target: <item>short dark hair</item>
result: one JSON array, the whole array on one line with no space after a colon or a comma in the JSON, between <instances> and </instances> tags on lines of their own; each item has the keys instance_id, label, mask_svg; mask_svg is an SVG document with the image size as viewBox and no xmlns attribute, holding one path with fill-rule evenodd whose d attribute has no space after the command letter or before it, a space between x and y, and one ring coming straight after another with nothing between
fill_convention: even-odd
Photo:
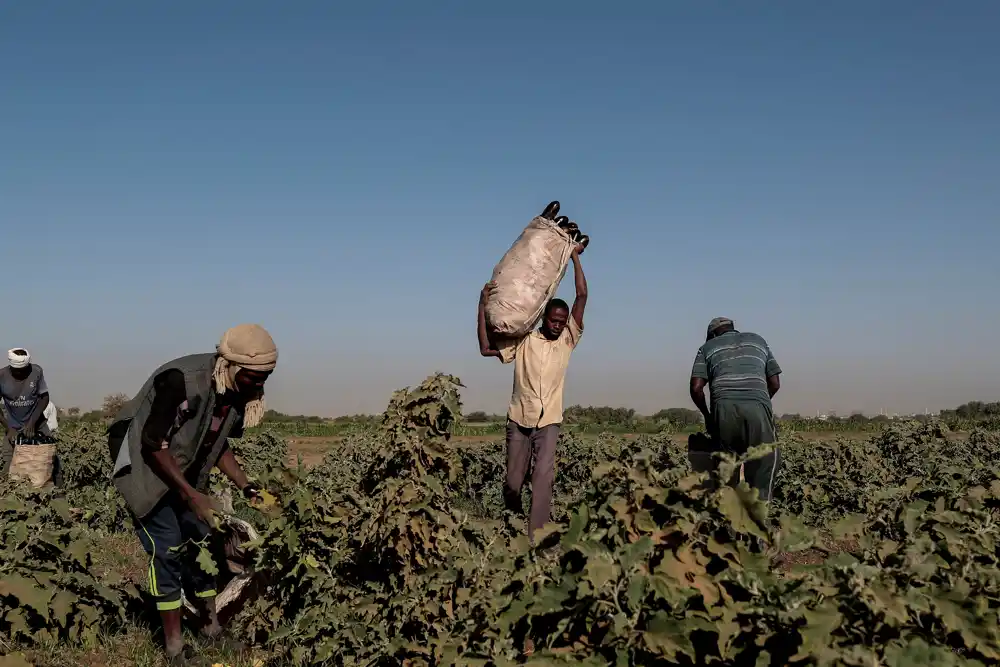
<instances>
[{"instance_id":1,"label":"short dark hair","mask_svg":"<svg viewBox=\"0 0 1000 667\"><path fill-rule=\"evenodd\" d=\"M562 299L558 298L552 298L547 304L544 311L544 316L548 316L553 310L558 309L564 309L569 311L569 307L566 301Z\"/></svg>"}]
</instances>

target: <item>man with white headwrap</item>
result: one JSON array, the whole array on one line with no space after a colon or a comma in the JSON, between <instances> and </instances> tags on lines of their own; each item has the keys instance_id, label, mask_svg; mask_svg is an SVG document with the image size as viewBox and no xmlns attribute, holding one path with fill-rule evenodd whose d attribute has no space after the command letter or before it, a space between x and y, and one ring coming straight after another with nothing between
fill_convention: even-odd
<instances>
[{"instance_id":1,"label":"man with white headwrap","mask_svg":"<svg viewBox=\"0 0 1000 667\"><path fill-rule=\"evenodd\" d=\"M183 664L185 651L181 631L182 591L201 609L204 634L210 639L223 639L215 607L215 580L176 549L190 539L200 542L217 524L214 504L206 494L210 470L216 466L252 501L260 498L260 490L250 483L229 447L227 439L242 437L244 428L256 426L264 416L263 385L276 366L278 351L269 333L259 325L243 324L226 331L215 352L178 358L158 368L131 401L122 408L109 429L109 449L114 465L113 482L127 501L142 545L149 555L149 586L164 625L167 657L171 662Z\"/></svg>"},{"instance_id":2,"label":"man with white headwrap","mask_svg":"<svg viewBox=\"0 0 1000 667\"><path fill-rule=\"evenodd\" d=\"M25 348L14 348L8 351L8 365L0 370L0 402L3 408L0 412L0 417L5 433L0 448L0 456L3 474L7 475L13 454L13 445L18 436L33 440L38 436L48 438L52 436L43 413L49 404L49 392L41 365L31 363L30 353Z\"/></svg>"}]
</instances>

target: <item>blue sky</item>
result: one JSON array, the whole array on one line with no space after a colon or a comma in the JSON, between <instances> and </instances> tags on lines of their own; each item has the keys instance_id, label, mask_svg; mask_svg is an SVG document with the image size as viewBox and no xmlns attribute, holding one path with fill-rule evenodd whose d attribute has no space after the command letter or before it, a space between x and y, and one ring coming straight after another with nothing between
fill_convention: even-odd
<instances>
[{"instance_id":1,"label":"blue sky","mask_svg":"<svg viewBox=\"0 0 1000 667\"><path fill-rule=\"evenodd\" d=\"M46 370L56 404L88 407L115 390L132 394L154 367L173 356L211 349L224 329L243 320L261 322L277 339L282 360L269 388L270 405L283 411L334 414L381 410L392 391L442 369L463 378L467 408L503 412L510 389L510 368L478 356L473 327L478 290L527 221L555 198L593 239L583 258L591 289L585 335L568 372L567 403L626 405L645 411L687 405L688 372L708 320L722 314L767 338L785 372L777 411L919 411L1000 398L1000 359L995 351L1000 151L1000 40L1000 4L983 0L961 2L575 3L367 2L226 0L159 3L33 0L0 6L0 256L6 280L0 347L26 346ZM559 295L572 299L572 280L566 279Z\"/></svg>"}]
</instances>

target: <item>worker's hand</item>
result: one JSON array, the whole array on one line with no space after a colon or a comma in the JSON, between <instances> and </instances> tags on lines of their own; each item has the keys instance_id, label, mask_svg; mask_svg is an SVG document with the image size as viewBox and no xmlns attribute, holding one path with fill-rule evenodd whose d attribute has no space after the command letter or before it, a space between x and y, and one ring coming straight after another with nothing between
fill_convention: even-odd
<instances>
[{"instance_id":1,"label":"worker's hand","mask_svg":"<svg viewBox=\"0 0 1000 667\"><path fill-rule=\"evenodd\" d=\"M480 303L482 305L486 305L488 302L491 294L496 288L496 281L491 281L486 283L481 292Z\"/></svg>"},{"instance_id":2,"label":"worker's hand","mask_svg":"<svg viewBox=\"0 0 1000 667\"><path fill-rule=\"evenodd\" d=\"M29 421L22 428L20 432L23 437L28 440L33 440L36 434L37 424L33 422Z\"/></svg>"},{"instance_id":3,"label":"worker's hand","mask_svg":"<svg viewBox=\"0 0 1000 667\"><path fill-rule=\"evenodd\" d=\"M6 440L12 445L16 442L18 434L18 429L8 426L5 436Z\"/></svg>"},{"instance_id":4,"label":"worker's hand","mask_svg":"<svg viewBox=\"0 0 1000 667\"><path fill-rule=\"evenodd\" d=\"M578 244L574 247L573 252L573 254L578 256L584 252L585 248L586 247L582 244Z\"/></svg>"},{"instance_id":5,"label":"worker's hand","mask_svg":"<svg viewBox=\"0 0 1000 667\"><path fill-rule=\"evenodd\" d=\"M221 526L221 522L217 514L217 509L215 504L211 498L207 495L198 491L194 491L188 500L188 505L198 518L212 528L217 529Z\"/></svg>"}]
</instances>

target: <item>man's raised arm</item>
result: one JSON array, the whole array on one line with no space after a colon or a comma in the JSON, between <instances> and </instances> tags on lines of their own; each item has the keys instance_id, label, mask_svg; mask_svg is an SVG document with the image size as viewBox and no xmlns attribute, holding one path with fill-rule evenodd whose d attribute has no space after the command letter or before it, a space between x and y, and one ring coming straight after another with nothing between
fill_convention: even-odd
<instances>
[{"instance_id":1,"label":"man's raised arm","mask_svg":"<svg viewBox=\"0 0 1000 667\"><path fill-rule=\"evenodd\" d=\"M491 281L486 284L482 290L478 306L477 327L477 332L480 352L482 356L502 358L501 354L497 346L492 339L486 323L485 309L489 299L490 294L495 287L495 283Z\"/></svg>"},{"instance_id":2,"label":"man's raised arm","mask_svg":"<svg viewBox=\"0 0 1000 667\"><path fill-rule=\"evenodd\" d=\"M584 328L584 312L586 307L588 295L588 289L587 282L579 256L583 249L583 245L578 245L574 250L571 256L574 267L574 278L576 294L574 302L572 306L571 315L581 330Z\"/></svg>"}]
</instances>

